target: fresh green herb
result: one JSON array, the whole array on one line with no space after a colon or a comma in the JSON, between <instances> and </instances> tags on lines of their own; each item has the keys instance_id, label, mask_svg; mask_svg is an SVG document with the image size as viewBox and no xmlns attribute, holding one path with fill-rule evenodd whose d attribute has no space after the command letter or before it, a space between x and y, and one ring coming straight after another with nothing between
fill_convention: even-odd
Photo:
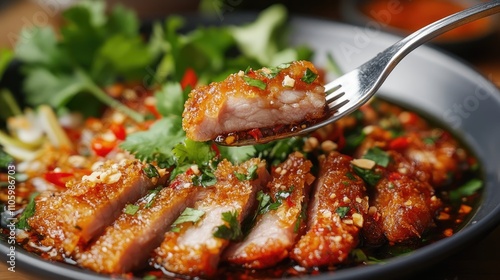
<instances>
[{"instance_id":1,"label":"fresh green herb","mask_svg":"<svg viewBox=\"0 0 500 280\"><path fill-rule=\"evenodd\" d=\"M246 174L235 172L234 173L238 180L241 181L253 180L257 178L258 176L257 171L258 167L257 165L253 165L249 167Z\"/></svg>"},{"instance_id":2,"label":"fresh green herb","mask_svg":"<svg viewBox=\"0 0 500 280\"><path fill-rule=\"evenodd\" d=\"M143 170L147 177L151 179L152 178L159 178L160 176L160 175L157 169L152 164L148 163L146 163L146 165L143 169Z\"/></svg>"},{"instance_id":3,"label":"fresh green herb","mask_svg":"<svg viewBox=\"0 0 500 280\"><path fill-rule=\"evenodd\" d=\"M196 142L186 138L184 141L178 144L173 148L172 152L176 162L176 165L171 174L171 179L189 168L194 164L197 165L201 173L202 174L192 179L195 185L207 187L216 183L216 178L213 173L216 167L215 165L212 165L215 153L212 149L210 144L206 142Z\"/></svg>"},{"instance_id":4,"label":"fresh green herb","mask_svg":"<svg viewBox=\"0 0 500 280\"><path fill-rule=\"evenodd\" d=\"M22 31L15 49L16 58L23 62L23 70L26 75L23 86L28 104L34 106L41 104L48 104L58 109L66 107L89 114L98 114L99 105L103 104L121 111L138 122L142 121L144 117L111 97L102 90L103 87L121 79L133 80L143 78L145 69L155 60L139 32L139 21L132 12L118 5L106 16L104 1L82 1L63 12L64 24L60 31L60 39L50 27L39 28L35 31L26 29ZM85 103L79 101L85 98Z\"/></svg>"},{"instance_id":5,"label":"fresh green herb","mask_svg":"<svg viewBox=\"0 0 500 280\"><path fill-rule=\"evenodd\" d=\"M248 85L256 87L262 90L265 90L267 86L265 82L261 80L256 79L248 77L249 76L243 76L243 79Z\"/></svg>"},{"instance_id":6,"label":"fresh green herb","mask_svg":"<svg viewBox=\"0 0 500 280\"><path fill-rule=\"evenodd\" d=\"M221 157L226 159L230 161L230 162L234 164L238 164L246 161L252 158L256 155L256 150L254 146L247 146L236 147L224 146L217 146L218 151L219 150Z\"/></svg>"},{"instance_id":7,"label":"fresh green herb","mask_svg":"<svg viewBox=\"0 0 500 280\"><path fill-rule=\"evenodd\" d=\"M217 183L217 179L213 172L205 169L202 172L202 174L193 178L192 181L195 186L208 187L215 185Z\"/></svg>"},{"instance_id":8,"label":"fresh green herb","mask_svg":"<svg viewBox=\"0 0 500 280\"><path fill-rule=\"evenodd\" d=\"M183 112L184 104L187 99L187 93L182 90L180 83L176 82L166 82L160 89L156 91L154 95L156 100L156 107L159 113L164 117L175 116L181 117Z\"/></svg>"},{"instance_id":9,"label":"fresh green herb","mask_svg":"<svg viewBox=\"0 0 500 280\"><path fill-rule=\"evenodd\" d=\"M336 209L336 213L339 214L340 218L344 218L346 216L350 209L350 207L346 206L341 206L343 207L339 207Z\"/></svg>"},{"instance_id":10,"label":"fresh green herb","mask_svg":"<svg viewBox=\"0 0 500 280\"><path fill-rule=\"evenodd\" d=\"M281 71L290 67L292 65L289 63L283 63L275 67L268 67L269 73L265 72L266 71L261 71L262 74L268 78L273 78L277 76Z\"/></svg>"},{"instance_id":11,"label":"fresh green herb","mask_svg":"<svg viewBox=\"0 0 500 280\"><path fill-rule=\"evenodd\" d=\"M310 84L315 81L318 75L311 70L312 69L307 68L301 80L309 84Z\"/></svg>"},{"instance_id":12,"label":"fresh green herb","mask_svg":"<svg viewBox=\"0 0 500 280\"><path fill-rule=\"evenodd\" d=\"M11 164L14 162L14 158L8 154L0 147L0 169L6 168Z\"/></svg>"},{"instance_id":13,"label":"fresh green herb","mask_svg":"<svg viewBox=\"0 0 500 280\"><path fill-rule=\"evenodd\" d=\"M375 148L370 148L363 157L363 158L372 160L379 165L383 167L387 167L390 162L391 159L388 153L384 151L377 147L373 147Z\"/></svg>"},{"instance_id":14,"label":"fresh green herb","mask_svg":"<svg viewBox=\"0 0 500 280\"><path fill-rule=\"evenodd\" d=\"M479 179L471 179L463 185L449 192L449 196L451 201L458 202L463 197L469 196L474 194L478 191L483 187L483 181Z\"/></svg>"},{"instance_id":15,"label":"fresh green herb","mask_svg":"<svg viewBox=\"0 0 500 280\"><path fill-rule=\"evenodd\" d=\"M302 205L301 211L299 216L296 221L294 227L294 233L299 233L297 232L301 229L300 228L302 221L305 221L307 216L307 203L304 203L304 205Z\"/></svg>"},{"instance_id":16,"label":"fresh green herb","mask_svg":"<svg viewBox=\"0 0 500 280\"><path fill-rule=\"evenodd\" d=\"M172 225L171 231L176 232L177 232L181 229L177 226L179 225L188 222L195 223L199 221L205 214L205 212L204 211L188 207L187 207L174 222Z\"/></svg>"},{"instance_id":17,"label":"fresh green herb","mask_svg":"<svg viewBox=\"0 0 500 280\"><path fill-rule=\"evenodd\" d=\"M155 280L158 278L154 275L152 275L150 274L145 276L141 279L144 280Z\"/></svg>"},{"instance_id":18,"label":"fresh green herb","mask_svg":"<svg viewBox=\"0 0 500 280\"><path fill-rule=\"evenodd\" d=\"M172 149L179 143L185 139L185 134L181 126L181 119L178 117L166 117L157 121L146 131L137 132L127 136L126 140L120 144L121 148L128 151L139 159L148 162L157 162L160 167L166 167L174 165Z\"/></svg>"},{"instance_id":19,"label":"fresh green herb","mask_svg":"<svg viewBox=\"0 0 500 280\"><path fill-rule=\"evenodd\" d=\"M124 210L124 213L130 215L135 215L139 209L139 206L134 204L127 204Z\"/></svg>"},{"instance_id":20,"label":"fresh green herb","mask_svg":"<svg viewBox=\"0 0 500 280\"><path fill-rule=\"evenodd\" d=\"M374 264L377 263L383 263L383 261L379 259L372 257L367 256L363 250L359 248L354 248L350 253L351 256L356 263Z\"/></svg>"},{"instance_id":21,"label":"fresh green herb","mask_svg":"<svg viewBox=\"0 0 500 280\"><path fill-rule=\"evenodd\" d=\"M36 204L35 199L38 195L39 193L35 192L30 195L29 201L27 205L18 219L16 227L19 229L23 229L26 230L30 229L29 222L28 224L28 219L33 216L35 212L35 208Z\"/></svg>"},{"instance_id":22,"label":"fresh green herb","mask_svg":"<svg viewBox=\"0 0 500 280\"><path fill-rule=\"evenodd\" d=\"M240 225L238 221L238 213L239 212L235 211L222 212L222 220L226 223L217 227L217 228L213 234L213 236L219 238L234 241L240 240L243 235Z\"/></svg>"},{"instance_id":23,"label":"fresh green herb","mask_svg":"<svg viewBox=\"0 0 500 280\"><path fill-rule=\"evenodd\" d=\"M424 144L429 145L434 145L436 142L440 137L441 136L427 136L429 137L424 137L422 140Z\"/></svg>"},{"instance_id":24,"label":"fresh green herb","mask_svg":"<svg viewBox=\"0 0 500 280\"><path fill-rule=\"evenodd\" d=\"M268 8L259 14L259 16L255 21L248 25L231 27L229 30L241 51L245 56L254 60L263 65L277 65L302 59L309 59L311 52L309 48L284 48L288 45L283 44L286 32L282 32L286 25L287 11L285 6L281 5L273 5Z\"/></svg>"},{"instance_id":25,"label":"fresh green herb","mask_svg":"<svg viewBox=\"0 0 500 280\"><path fill-rule=\"evenodd\" d=\"M266 160L270 165L277 165L285 160L288 156L288 155L294 151L300 151L304 145L305 141L305 137L295 137L291 138L270 142L272 143L258 145L254 146L256 153L256 157L262 158Z\"/></svg>"},{"instance_id":26,"label":"fresh green herb","mask_svg":"<svg viewBox=\"0 0 500 280\"><path fill-rule=\"evenodd\" d=\"M354 150L365 140L366 136L362 131L358 131L349 134L345 137L346 145L345 149L349 151L353 151Z\"/></svg>"},{"instance_id":27,"label":"fresh green herb","mask_svg":"<svg viewBox=\"0 0 500 280\"><path fill-rule=\"evenodd\" d=\"M367 183L371 186L375 186L382 177L382 175L378 173L374 170L370 170L361 168L356 166L353 166L353 169L358 176L359 176Z\"/></svg>"}]
</instances>

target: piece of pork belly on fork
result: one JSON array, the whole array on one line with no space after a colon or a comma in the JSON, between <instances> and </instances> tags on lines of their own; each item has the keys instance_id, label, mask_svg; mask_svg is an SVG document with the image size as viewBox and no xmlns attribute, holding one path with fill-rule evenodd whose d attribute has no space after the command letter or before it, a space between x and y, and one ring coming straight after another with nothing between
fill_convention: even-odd
<instances>
[{"instance_id":1,"label":"piece of pork belly on fork","mask_svg":"<svg viewBox=\"0 0 500 280\"><path fill-rule=\"evenodd\" d=\"M164 235L168 228L186 207L191 207L198 198L203 195L203 188L193 185L192 180L193 175L187 175L189 171L179 175L166 187L161 186L149 191L149 193L134 204L127 205L117 220L110 226L106 228L103 234L84 251L76 256L77 261L80 265L98 272L111 273L124 273L139 269L146 264L153 250L161 244Z\"/></svg>"},{"instance_id":2,"label":"piece of pork belly on fork","mask_svg":"<svg viewBox=\"0 0 500 280\"><path fill-rule=\"evenodd\" d=\"M66 183L67 190L55 193L51 192L46 192L37 197L34 215L27 220L31 228L43 237L41 243L45 246L51 246L59 253L69 256L77 246L86 244L93 238L103 232L104 228L112 223L121 213L123 207L128 203L133 203L146 194L148 190L159 182L159 178L149 178L143 169L146 165L137 160L129 159L124 159L119 162L107 161L95 170L92 174L82 177L81 181L73 181Z\"/></svg>"},{"instance_id":3,"label":"piece of pork belly on fork","mask_svg":"<svg viewBox=\"0 0 500 280\"><path fill-rule=\"evenodd\" d=\"M320 157L320 168L309 210L308 230L300 239L295 246L290 257L303 267L332 265L344 262L351 251L357 246L359 241L359 232L363 225L364 217L368 210L368 199L364 181L352 171L351 158L336 152L332 152L325 156Z\"/></svg>"},{"instance_id":4,"label":"piece of pork belly on fork","mask_svg":"<svg viewBox=\"0 0 500 280\"><path fill-rule=\"evenodd\" d=\"M238 264L248 268L263 268L273 266L288 256L290 251L293 247L302 224L305 223L304 211L308 200L309 188L315 178L310 172L312 165L299 151L289 155L287 160L275 168L271 174L273 179L268 185L268 194L260 193L263 195L260 200L261 204L259 208L260 215L257 217L255 225L245 239L241 242L231 244L224 253L224 259L232 263ZM267 203L262 203L267 200Z\"/></svg>"},{"instance_id":5,"label":"piece of pork belly on fork","mask_svg":"<svg viewBox=\"0 0 500 280\"><path fill-rule=\"evenodd\" d=\"M216 273L222 251L226 248L230 240L241 237L240 224L253 207L256 201L255 195L270 179L264 162L259 159L252 159L240 165L234 166L226 160L220 162L215 173L217 180L215 186L208 188L205 198L196 202L191 210L196 212L201 219L191 222L177 223L174 231L167 232L161 245L155 251L154 261L172 273L193 276L211 277Z\"/></svg>"},{"instance_id":6,"label":"piece of pork belly on fork","mask_svg":"<svg viewBox=\"0 0 500 280\"><path fill-rule=\"evenodd\" d=\"M183 115L183 126L188 138L198 141L214 140L217 136L225 134L263 128L271 128L284 125L299 124L323 118L326 112L326 100L323 86L320 82L318 72L312 63L307 61L297 61L272 68L264 68L256 70L249 70L230 75L224 81L212 83L208 85L199 87L192 90L186 103Z\"/></svg>"}]
</instances>

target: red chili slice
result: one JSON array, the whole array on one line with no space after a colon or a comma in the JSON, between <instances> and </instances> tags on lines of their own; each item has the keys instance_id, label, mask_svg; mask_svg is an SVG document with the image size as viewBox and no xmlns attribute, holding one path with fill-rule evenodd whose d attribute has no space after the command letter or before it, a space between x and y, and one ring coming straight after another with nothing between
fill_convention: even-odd
<instances>
[{"instance_id":1,"label":"red chili slice","mask_svg":"<svg viewBox=\"0 0 500 280\"><path fill-rule=\"evenodd\" d=\"M191 68L187 68L180 82L182 89L184 89L188 86L192 87L191 88L191 89L195 87L197 83L198 79L196 74L194 70Z\"/></svg>"},{"instance_id":2,"label":"red chili slice","mask_svg":"<svg viewBox=\"0 0 500 280\"><path fill-rule=\"evenodd\" d=\"M59 187L64 188L66 184L66 183L70 178L74 176L74 174L73 173L63 172L49 171L44 174L44 179L49 182Z\"/></svg>"},{"instance_id":3,"label":"red chili slice","mask_svg":"<svg viewBox=\"0 0 500 280\"><path fill-rule=\"evenodd\" d=\"M407 148L410 142L410 140L406 137L398 137L394 139L389 143L389 149L395 150L399 150Z\"/></svg>"},{"instance_id":4,"label":"red chili slice","mask_svg":"<svg viewBox=\"0 0 500 280\"><path fill-rule=\"evenodd\" d=\"M125 140L126 136L126 130L124 126L120 124L114 123L112 123L109 128L111 128L110 129L117 139L121 140Z\"/></svg>"},{"instance_id":5,"label":"red chili slice","mask_svg":"<svg viewBox=\"0 0 500 280\"><path fill-rule=\"evenodd\" d=\"M116 141L111 142L107 141L100 137L96 137L92 139L91 144L92 150L99 156L104 157L116 147L117 143Z\"/></svg>"}]
</instances>

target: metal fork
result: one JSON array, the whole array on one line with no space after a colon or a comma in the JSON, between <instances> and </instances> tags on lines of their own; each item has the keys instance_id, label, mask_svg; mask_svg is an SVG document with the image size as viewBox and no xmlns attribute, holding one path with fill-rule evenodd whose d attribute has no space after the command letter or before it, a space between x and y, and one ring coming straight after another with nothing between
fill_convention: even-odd
<instances>
[{"instance_id":1,"label":"metal fork","mask_svg":"<svg viewBox=\"0 0 500 280\"><path fill-rule=\"evenodd\" d=\"M459 26L478 19L500 12L500 0L488 2L479 4L454 14L430 24L409 35L383 51L373 58L360 66L329 83L325 87L326 95L326 99L329 109L329 117L319 122L301 129L280 134L267 135L258 139L242 139L229 144L233 146L248 145L268 142L274 140L306 134L326 125L332 123L356 110L370 99L377 91L398 63L408 54L419 46L437 36Z\"/></svg>"}]
</instances>

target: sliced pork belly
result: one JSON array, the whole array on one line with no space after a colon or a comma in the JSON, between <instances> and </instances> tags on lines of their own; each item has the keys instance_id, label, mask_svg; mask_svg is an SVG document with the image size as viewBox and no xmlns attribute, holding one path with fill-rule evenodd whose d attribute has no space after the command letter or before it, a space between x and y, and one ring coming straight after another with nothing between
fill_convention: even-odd
<instances>
[{"instance_id":1,"label":"sliced pork belly","mask_svg":"<svg viewBox=\"0 0 500 280\"><path fill-rule=\"evenodd\" d=\"M402 174L394 172L385 177L376 185L374 205L380 214L379 222L386 238L391 242L402 242L409 241L416 238L420 238L424 232L434 224L434 218L441 205L440 199L435 196L433 188L427 183L416 180Z\"/></svg>"},{"instance_id":2,"label":"sliced pork belly","mask_svg":"<svg viewBox=\"0 0 500 280\"><path fill-rule=\"evenodd\" d=\"M35 214L28 221L31 228L43 237L42 244L46 246L53 246L59 253L63 253L67 256L71 254L77 245L87 243L94 237L99 234L119 216L125 204L134 202L146 194L146 192L158 182L158 178L149 178L143 170L144 164L136 160L125 159L117 163L110 161L106 162L90 175L83 177L81 181L67 183L67 191L56 193L45 193L39 196L36 201Z\"/></svg>"},{"instance_id":3,"label":"sliced pork belly","mask_svg":"<svg viewBox=\"0 0 500 280\"><path fill-rule=\"evenodd\" d=\"M181 174L168 186L160 189L154 189L135 204L137 211L127 212L127 208L111 226L107 227L104 233L86 250L76 257L78 264L98 272L111 273L123 273L132 271L145 265L153 250L161 244L164 235L168 228L186 207L191 207L197 199L203 193L203 189L192 184L191 175Z\"/></svg>"},{"instance_id":4,"label":"sliced pork belly","mask_svg":"<svg viewBox=\"0 0 500 280\"><path fill-rule=\"evenodd\" d=\"M404 174L413 176L421 181L430 183L433 187L437 188L446 185L450 179L450 175L459 176L461 171L467 168L466 157L466 153L448 133L438 129L429 130L411 131L400 136L396 137L389 131L377 126L372 126L368 135L356 152L355 157L361 157L371 148L378 147L390 153L393 160L392 164L389 168Z\"/></svg>"},{"instance_id":5,"label":"sliced pork belly","mask_svg":"<svg viewBox=\"0 0 500 280\"><path fill-rule=\"evenodd\" d=\"M318 77L318 72L312 63L305 61L297 61L289 64L284 64L274 68L265 68L233 74L223 81L196 88L190 93L189 98L186 102L183 117L183 126L188 138L198 141L214 140L218 135L254 129L273 127L281 125L298 124L308 121L312 121L323 117L325 113L325 98L324 89Z\"/></svg>"},{"instance_id":6,"label":"sliced pork belly","mask_svg":"<svg viewBox=\"0 0 500 280\"><path fill-rule=\"evenodd\" d=\"M248 268L263 268L273 266L288 256L290 251L295 243L300 228L305 219L302 215L309 192L309 186L314 182L314 177L309 173L313 164L300 153L297 152L290 155L286 161L278 166L271 174L273 178L268 185L269 195L278 207L268 211L258 217L255 225L247 237L242 242L231 244L224 254L224 259L236 264L242 265Z\"/></svg>"},{"instance_id":7,"label":"sliced pork belly","mask_svg":"<svg viewBox=\"0 0 500 280\"><path fill-rule=\"evenodd\" d=\"M298 262L301 266L306 267L330 265L341 263L347 258L351 250L357 246L359 241L359 232L363 225L364 217L368 210L368 199L364 182L351 169L351 158L333 151L325 157L320 158L320 169L309 211L308 224L308 230L300 239L292 251L291 258Z\"/></svg>"},{"instance_id":8,"label":"sliced pork belly","mask_svg":"<svg viewBox=\"0 0 500 280\"><path fill-rule=\"evenodd\" d=\"M193 208L202 215L199 221L181 223L177 225L177 230L167 232L161 245L155 251L154 261L170 272L192 276L213 276L216 272L222 251L226 248L230 241L229 239L238 237L237 229L244 218L250 211L256 201L256 193L269 181L269 174L266 169L265 163L259 159L252 159L238 166L234 166L229 162L224 160L219 164L215 173L217 180L216 185L207 189L207 193L205 198L195 203ZM232 223L228 222L229 218L234 218ZM254 173L256 177L250 176Z\"/></svg>"}]
</instances>

